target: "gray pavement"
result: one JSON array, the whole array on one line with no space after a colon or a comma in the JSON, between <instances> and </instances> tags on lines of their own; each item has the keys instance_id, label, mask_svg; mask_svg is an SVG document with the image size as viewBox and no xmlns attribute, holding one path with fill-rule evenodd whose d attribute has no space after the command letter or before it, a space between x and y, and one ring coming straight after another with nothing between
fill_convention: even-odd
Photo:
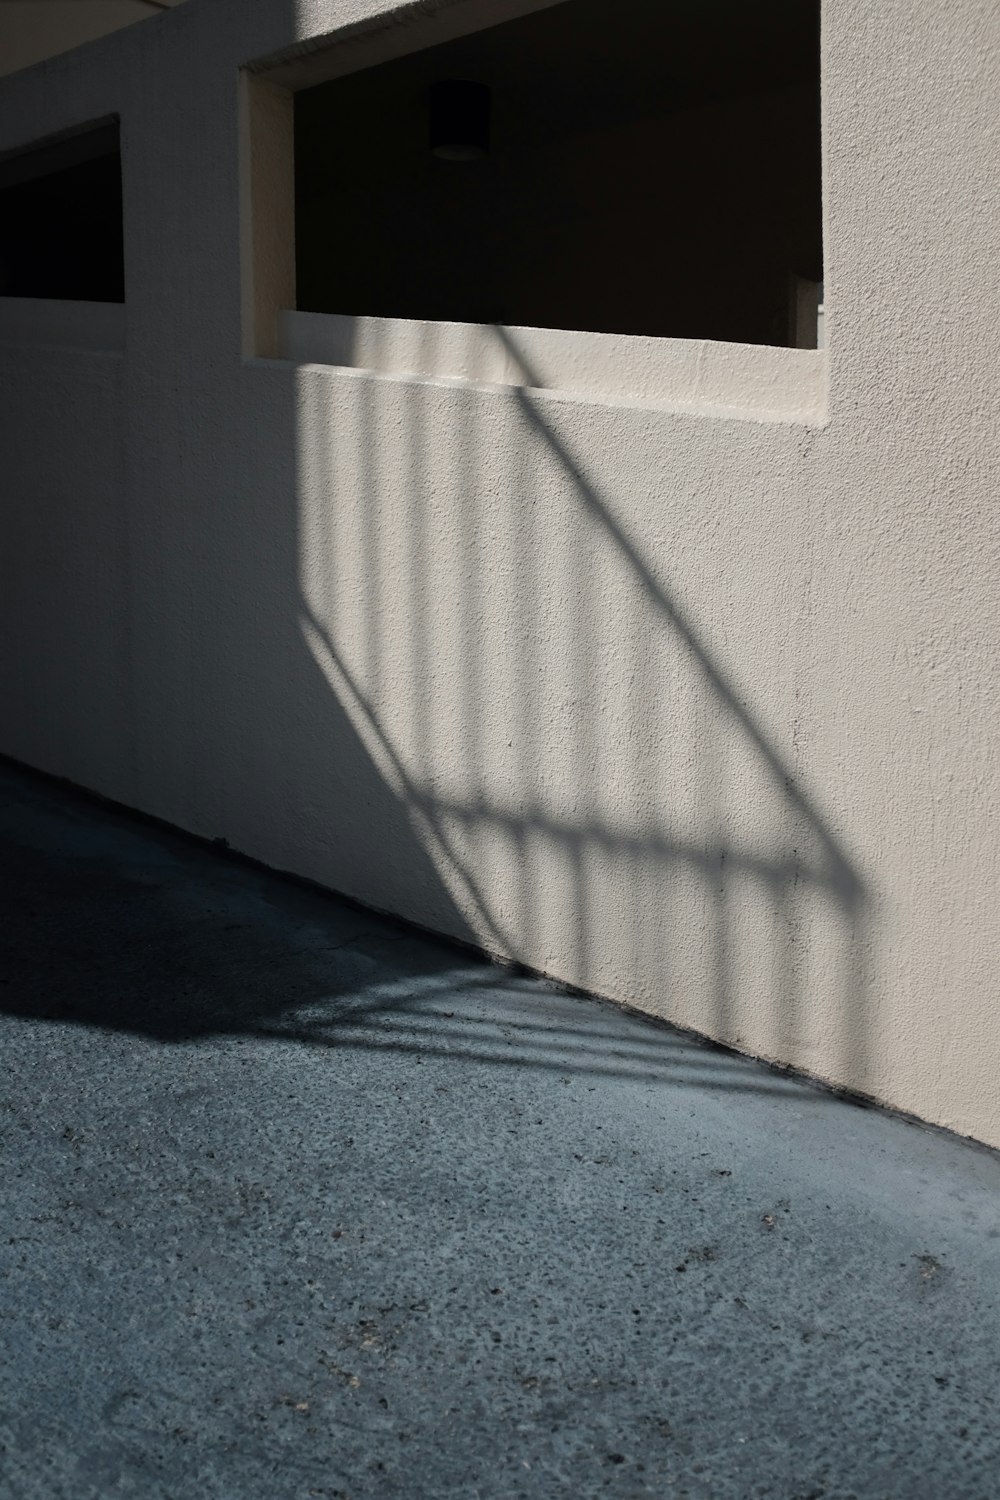
<instances>
[{"instance_id":1,"label":"gray pavement","mask_svg":"<svg viewBox=\"0 0 1000 1500\"><path fill-rule=\"evenodd\" d=\"M0 768L0 1152L0 1496L37 1500L335 1497L773 1497L777 1500L1000 1497L1000 1159L994 1154L824 1093L610 1007L509 972L8 768Z\"/></svg>"}]
</instances>

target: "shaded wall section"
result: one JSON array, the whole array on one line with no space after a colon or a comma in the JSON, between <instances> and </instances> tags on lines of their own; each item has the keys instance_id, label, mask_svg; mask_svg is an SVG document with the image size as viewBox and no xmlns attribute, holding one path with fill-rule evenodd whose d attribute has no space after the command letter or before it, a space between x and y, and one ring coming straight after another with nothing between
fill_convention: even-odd
<instances>
[{"instance_id":1,"label":"shaded wall section","mask_svg":"<svg viewBox=\"0 0 1000 1500\"><path fill-rule=\"evenodd\" d=\"M23 69L138 21L151 19L186 0L4 0L0 7L0 75Z\"/></svg>"}]
</instances>

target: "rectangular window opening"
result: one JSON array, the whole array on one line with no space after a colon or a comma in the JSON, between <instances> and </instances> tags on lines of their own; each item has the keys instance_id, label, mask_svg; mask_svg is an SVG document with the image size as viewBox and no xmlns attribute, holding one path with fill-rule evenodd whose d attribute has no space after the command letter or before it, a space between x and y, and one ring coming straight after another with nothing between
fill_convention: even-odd
<instances>
[{"instance_id":1,"label":"rectangular window opening","mask_svg":"<svg viewBox=\"0 0 1000 1500\"><path fill-rule=\"evenodd\" d=\"M294 305L299 311L359 318L438 321L816 349L823 279L818 0L700 0L616 0L565 0L519 18L302 89L294 95Z\"/></svg>"},{"instance_id":2,"label":"rectangular window opening","mask_svg":"<svg viewBox=\"0 0 1000 1500\"><path fill-rule=\"evenodd\" d=\"M123 213L119 123L112 120L62 139L33 147L0 160L0 297L115 303L124 302Z\"/></svg>"}]
</instances>

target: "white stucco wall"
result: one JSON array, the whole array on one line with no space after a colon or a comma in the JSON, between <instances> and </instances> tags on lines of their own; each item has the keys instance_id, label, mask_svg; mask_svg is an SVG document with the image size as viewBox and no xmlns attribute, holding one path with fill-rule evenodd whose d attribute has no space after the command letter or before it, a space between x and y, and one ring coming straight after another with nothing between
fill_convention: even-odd
<instances>
[{"instance_id":1,"label":"white stucco wall","mask_svg":"<svg viewBox=\"0 0 1000 1500\"><path fill-rule=\"evenodd\" d=\"M738 416L671 396L625 401L246 357L244 319L260 290L240 285L240 67L378 11L372 0L194 0L152 27L136 27L0 82L0 151L117 111L122 117L127 299L123 348L87 348L54 349L52 330L1 340L0 750L340 890L732 1043L1000 1146L998 840L997 391L1000 14L992 0L839 0L826 8L823 51L826 244L825 408L769 414L752 399ZM481 0L457 0L440 20L414 5L421 41L496 11ZM413 45L414 30L392 26L393 46Z\"/></svg>"}]
</instances>

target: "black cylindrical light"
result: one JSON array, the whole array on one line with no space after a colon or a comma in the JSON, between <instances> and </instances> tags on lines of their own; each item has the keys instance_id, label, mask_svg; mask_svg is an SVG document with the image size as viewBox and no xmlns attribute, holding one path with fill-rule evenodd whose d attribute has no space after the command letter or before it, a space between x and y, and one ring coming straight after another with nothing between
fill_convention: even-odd
<instances>
[{"instance_id":1,"label":"black cylindrical light","mask_svg":"<svg viewBox=\"0 0 1000 1500\"><path fill-rule=\"evenodd\" d=\"M432 154L444 160L464 162L481 159L488 154L490 131L490 90L485 84L461 80L445 80L434 83L430 90L430 147Z\"/></svg>"}]
</instances>

